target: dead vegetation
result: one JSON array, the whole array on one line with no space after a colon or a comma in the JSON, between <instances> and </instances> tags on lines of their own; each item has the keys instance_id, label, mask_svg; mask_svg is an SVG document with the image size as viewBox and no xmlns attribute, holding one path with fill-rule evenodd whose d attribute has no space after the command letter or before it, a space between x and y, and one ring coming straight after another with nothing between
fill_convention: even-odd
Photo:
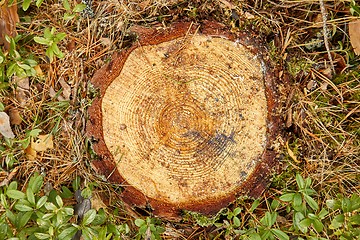
<instances>
[{"instance_id":1,"label":"dead vegetation","mask_svg":"<svg viewBox=\"0 0 360 240\"><path fill-rule=\"evenodd\" d=\"M26 78L23 83L16 82L16 77L9 78L7 82L0 82L0 100L10 117L11 127L16 137L10 146L1 138L1 181L18 179L25 187L30 175L36 172L43 174L47 183L54 189L60 190L63 185L70 185L75 176L81 176L84 186L95 181L97 194L105 194L113 208L119 207L118 221L127 221L131 227L135 227L131 220L150 212L126 210L116 197L119 187L110 184L92 169L90 160L94 157L90 143L85 137L86 110L97 91L88 84L95 71L109 61L112 55L131 45L137 38L130 30L136 25L164 28L175 21L187 21L202 22L208 20L218 21L228 27L230 31L251 31L264 41L274 62L280 70L277 75L286 87L279 86L286 96L286 107L280 110L286 126L287 138L280 147L283 153L281 167L283 173L276 177L269 190L263 195L265 199L294 186L294 171L313 180L320 199L324 201L340 193L346 196L360 192L359 184L360 168L360 72L358 50L354 52L352 46L359 46L360 36L356 34L349 38L349 22L358 19L359 12L351 12L351 2L343 0L326 1L310 0L262 0L235 1L219 0L215 1L150 0L146 1L94 1L92 6L95 16L91 18L81 14L70 20L63 20L66 11L59 1L44 1L39 9L33 5L25 12L18 8L20 23L16 29L22 37L17 44L25 55L34 56L39 64L36 76ZM165 235L168 239L209 239L218 232L217 228L192 227L193 222L185 220L182 224L167 223ZM45 27L55 27L57 31L66 33L66 38L57 45L65 55L62 59L56 58L51 64L45 54L46 47L32 42L32 36L42 36ZM53 136L53 147L39 152L32 160L22 146L24 140L29 139L29 132L36 129L41 130L41 135L49 134ZM252 214L262 215L264 211L250 212L250 203L239 200L237 204L243 204L248 211L243 220ZM71 6L75 7L76 1L70 1ZM263 199L261 207L267 208Z\"/></svg>"}]
</instances>

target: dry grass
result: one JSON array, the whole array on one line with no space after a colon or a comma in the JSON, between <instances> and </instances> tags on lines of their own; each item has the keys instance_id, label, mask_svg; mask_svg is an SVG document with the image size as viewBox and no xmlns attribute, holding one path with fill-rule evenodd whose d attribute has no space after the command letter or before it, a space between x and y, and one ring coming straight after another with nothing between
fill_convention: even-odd
<instances>
[{"instance_id":1,"label":"dry grass","mask_svg":"<svg viewBox=\"0 0 360 240\"><path fill-rule=\"evenodd\" d=\"M91 157L85 135L86 109L92 103L89 82L95 71L111 59L112 54L130 45L136 38L128 29L134 25L155 26L159 27L166 26L175 21L193 21L200 22L206 19L211 19L219 21L230 27L232 31L243 30L252 30L263 39L280 71L280 77L284 83L289 84L289 88L282 88L287 100L282 112L286 126L289 147L296 156L296 161L290 157L284 143L283 150L284 160L282 164L284 172L264 196L271 198L272 194L294 184L292 172L296 171L314 179L315 187L322 199L333 197L339 193L346 195L360 191L359 183L360 169L360 78L359 57L355 57L351 49L347 32L347 23L353 18L349 12L349 1L325 1L325 6L328 12L329 43L332 51L337 76L333 76L323 41L322 32L322 17L318 1L314 0L232 1L221 0L215 1L151 0L147 1L94 1L93 8L96 16L92 18L79 17L69 21L62 20L65 11L59 1L45 1L40 9L32 8L27 12L31 17L31 21L22 23L18 30L20 34L42 35L44 28L54 26L58 31L67 33L66 40L61 42L60 48L65 54L65 58L56 60L50 65L44 55L45 48L38 45L25 45L28 51L41 58L40 67L44 75L30 79L30 89L26 92L27 96L26 103L21 103L16 97L18 93L13 85L8 92L1 91L0 100L8 109L17 109L24 120L22 124L13 128L19 139L25 138L25 131L37 128L46 133L54 133L54 148L48 152L39 154L35 160L28 160L19 145L5 149L1 154L3 171L12 172L5 167L4 160L12 153L16 159L15 166L20 166L15 177L25 184L31 174L37 172L44 174L45 180L58 190L64 185L69 185L76 176L81 176L85 184L95 181L98 185L98 192L105 194L115 206L119 206L122 212L118 220L130 219L140 217L139 213L125 209L117 199L118 187L108 183L91 168ZM169 221L166 234L170 240L175 236L180 239L196 239L202 236L206 239L210 232L216 232L216 229L194 228L187 222L175 225ZM61 102L57 96L51 98L51 91L64 90L59 94L67 101ZM71 96L67 99L63 92L69 87ZM341 49L338 42L342 43Z\"/></svg>"}]
</instances>

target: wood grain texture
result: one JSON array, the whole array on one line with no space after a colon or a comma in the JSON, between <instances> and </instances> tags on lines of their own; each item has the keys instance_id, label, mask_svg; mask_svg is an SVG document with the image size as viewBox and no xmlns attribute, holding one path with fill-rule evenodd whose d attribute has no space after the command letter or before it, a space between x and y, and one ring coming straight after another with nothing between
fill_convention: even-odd
<instances>
[{"instance_id":1,"label":"wood grain texture","mask_svg":"<svg viewBox=\"0 0 360 240\"><path fill-rule=\"evenodd\" d=\"M140 40L131 48L114 57L113 61L99 71L92 80L93 84L100 89L100 96L89 109L90 118L87 125L87 134L96 140L94 150L100 155L100 160L93 161L93 167L110 180L124 185L123 200L133 206L151 206L155 214L165 217L177 217L182 209L198 211L206 214L215 212L230 203L241 193L256 197L265 189L269 175L276 162L276 153L272 148L272 144L278 135L280 120L276 114L277 100L276 88L270 66L262 54L263 48L248 34L229 34L217 23L209 22L203 25L197 26L190 23L178 23L168 29L158 30L141 28L135 28Z\"/></svg>"}]
</instances>

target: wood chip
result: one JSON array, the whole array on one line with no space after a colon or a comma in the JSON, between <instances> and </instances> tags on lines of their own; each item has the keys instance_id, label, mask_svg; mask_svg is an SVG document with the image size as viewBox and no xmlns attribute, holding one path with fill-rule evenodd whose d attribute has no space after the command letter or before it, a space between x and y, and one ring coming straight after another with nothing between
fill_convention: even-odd
<instances>
[{"instance_id":1,"label":"wood chip","mask_svg":"<svg viewBox=\"0 0 360 240\"><path fill-rule=\"evenodd\" d=\"M349 29L350 41L356 55L360 55L360 19L356 20L355 20L349 23Z\"/></svg>"},{"instance_id":2,"label":"wood chip","mask_svg":"<svg viewBox=\"0 0 360 240\"><path fill-rule=\"evenodd\" d=\"M17 23L20 22L19 17L17 11L17 2L16 0L12 1L11 7L10 5L9 7L9 2L10 1L6 0L0 4L0 10L0 45L4 45L4 50L9 50L10 44L5 39L5 35L11 36L13 37L17 35L16 26Z\"/></svg>"}]
</instances>

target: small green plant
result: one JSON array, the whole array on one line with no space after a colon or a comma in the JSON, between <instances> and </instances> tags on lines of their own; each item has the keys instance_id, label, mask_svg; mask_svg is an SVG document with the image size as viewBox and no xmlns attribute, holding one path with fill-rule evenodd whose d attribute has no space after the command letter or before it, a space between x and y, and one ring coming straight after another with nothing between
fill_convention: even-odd
<instances>
[{"instance_id":1,"label":"small green plant","mask_svg":"<svg viewBox=\"0 0 360 240\"><path fill-rule=\"evenodd\" d=\"M331 229L335 231L333 234L341 239L354 239L360 235L360 196L357 194L353 194L350 198L344 197L339 194L338 199L327 200L326 203L327 207L333 211L334 211L334 216L329 227Z\"/></svg>"},{"instance_id":2,"label":"small green plant","mask_svg":"<svg viewBox=\"0 0 360 240\"><path fill-rule=\"evenodd\" d=\"M0 48L0 84L2 84L9 81L7 80L13 76L16 76L22 78L24 77L35 76L36 72L34 68L38 63L30 57L24 58L19 52L17 48L17 42L21 39L22 35L18 35L14 38L7 36L5 36L6 41L10 42L10 47L8 52L3 53Z\"/></svg>"},{"instance_id":3,"label":"small green plant","mask_svg":"<svg viewBox=\"0 0 360 240\"><path fill-rule=\"evenodd\" d=\"M306 203L314 210L318 210L319 207L317 203L317 202L311 197L317 193L311 188L311 185L312 181L309 177L304 180L303 178L300 174L296 174L296 181L298 189L297 191L294 191L290 193L286 193L281 196L280 195L280 200L286 202L291 202L294 209L299 212L303 212L306 213L307 209Z\"/></svg>"},{"instance_id":4,"label":"small green plant","mask_svg":"<svg viewBox=\"0 0 360 240\"><path fill-rule=\"evenodd\" d=\"M275 225L278 214L277 212L266 212L264 216L260 221L261 225L260 226L259 225L257 231L259 232L249 234L249 237L251 237L251 239L258 239L260 240L273 239L277 238L281 240L287 240L290 238L289 237L286 233L279 229Z\"/></svg>"},{"instance_id":5,"label":"small green plant","mask_svg":"<svg viewBox=\"0 0 360 240\"><path fill-rule=\"evenodd\" d=\"M302 233L307 233L311 225L318 233L322 231L324 227L322 221L329 212L324 208L319 211L319 206L312 196L313 196L317 193L311 188L312 181L309 177L304 180L300 174L296 174L296 181L298 190L288 193L281 195L279 199L282 201L291 203L292 209L288 205L288 212L294 209L293 220L293 226L296 231L300 230Z\"/></svg>"},{"instance_id":6,"label":"small green plant","mask_svg":"<svg viewBox=\"0 0 360 240\"><path fill-rule=\"evenodd\" d=\"M352 15L357 16L355 15L360 16L360 7L356 2L355 0L351 0L350 7L350 11Z\"/></svg>"},{"instance_id":7,"label":"small green plant","mask_svg":"<svg viewBox=\"0 0 360 240\"><path fill-rule=\"evenodd\" d=\"M0 239L6 239L10 238L15 239L54 239L55 236L64 236L67 230L70 225L69 220L73 214L73 208L65 207L60 196L56 196L54 202L50 202L47 196L40 197L39 193L43 184L43 177L35 173L30 179L27 187L25 193L21 191L17 190L18 186L17 182L14 181L10 183L8 187L1 189L0 198L1 204L5 211L5 213L1 215L0 220L1 229L6 229L0 232Z\"/></svg>"},{"instance_id":8,"label":"small green plant","mask_svg":"<svg viewBox=\"0 0 360 240\"><path fill-rule=\"evenodd\" d=\"M47 239L56 240L54 239L68 240L72 239L75 234L77 234L86 240L101 239L121 239L121 234L128 234L130 230L127 224L115 225L109 222L104 210L100 209L97 213L95 209L88 209L82 212L82 216L78 213L78 221L74 224L75 214L73 206L65 206L62 197L55 190L51 190L47 195L41 196L41 191L43 184L43 177L36 173L30 179L28 185L24 191L18 190L18 184L15 180L6 187L0 187L0 200L1 204L0 213L0 239L10 239L14 240L27 239Z\"/></svg>"},{"instance_id":9,"label":"small green plant","mask_svg":"<svg viewBox=\"0 0 360 240\"><path fill-rule=\"evenodd\" d=\"M30 6L30 5L33 0L24 0L22 3L22 9L25 11L27 11ZM43 2L45 0L36 0L35 3L35 5L39 8Z\"/></svg>"},{"instance_id":10,"label":"small green plant","mask_svg":"<svg viewBox=\"0 0 360 240\"><path fill-rule=\"evenodd\" d=\"M157 240L161 240L161 239L160 235L166 230L161 226L158 225L162 222L159 219L147 217L146 220L140 219L136 219L135 221L135 225L139 228L137 236L137 239L142 239L140 238L146 239Z\"/></svg>"},{"instance_id":11,"label":"small green plant","mask_svg":"<svg viewBox=\"0 0 360 240\"><path fill-rule=\"evenodd\" d=\"M46 55L49 59L51 63L52 62L55 56L59 58L63 58L64 57L64 53L60 50L57 44L66 37L66 34L62 32L55 34L57 28L53 27L52 27L50 31L50 28L45 28L44 32L43 37L34 37L34 41L40 44L45 45L48 47L46 51Z\"/></svg>"},{"instance_id":12,"label":"small green plant","mask_svg":"<svg viewBox=\"0 0 360 240\"><path fill-rule=\"evenodd\" d=\"M69 20L73 19L76 15L76 13L80 13L81 12L86 8L86 4L80 3L81 4L76 4L72 9L71 6L68 0L63 0L63 6L66 11L63 18L65 19L63 20Z\"/></svg>"},{"instance_id":13,"label":"small green plant","mask_svg":"<svg viewBox=\"0 0 360 240\"><path fill-rule=\"evenodd\" d=\"M241 224L241 220L240 220L239 216L242 210L240 207L238 207L233 210L227 209L227 212L222 215L226 216L226 220L225 218L222 223L217 222L213 224L218 228L222 228L225 230L220 234L224 233L226 237L227 236L230 236L238 234L241 234L242 232L239 228Z\"/></svg>"}]
</instances>

